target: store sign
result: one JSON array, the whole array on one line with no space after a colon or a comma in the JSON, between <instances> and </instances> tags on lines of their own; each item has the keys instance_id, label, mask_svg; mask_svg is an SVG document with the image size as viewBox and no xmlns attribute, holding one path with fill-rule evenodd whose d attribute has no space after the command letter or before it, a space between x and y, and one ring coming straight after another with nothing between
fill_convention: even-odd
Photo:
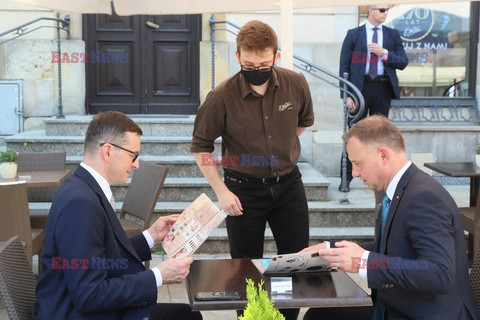
<instances>
[{"instance_id":1,"label":"store sign","mask_svg":"<svg viewBox=\"0 0 480 320\"><path fill-rule=\"evenodd\" d=\"M404 48L407 49L430 50L443 50L453 47L448 41L448 31L447 27L450 20L450 14L445 12L435 12L429 8L419 7L414 7L392 21L391 24L393 28L398 30L403 41Z\"/></svg>"}]
</instances>

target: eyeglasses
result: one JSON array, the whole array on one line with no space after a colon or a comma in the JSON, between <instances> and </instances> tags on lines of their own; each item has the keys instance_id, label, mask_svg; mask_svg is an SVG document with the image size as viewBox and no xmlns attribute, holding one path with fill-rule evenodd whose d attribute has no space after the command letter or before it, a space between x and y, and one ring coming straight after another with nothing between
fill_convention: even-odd
<instances>
[{"instance_id":1,"label":"eyeglasses","mask_svg":"<svg viewBox=\"0 0 480 320\"><path fill-rule=\"evenodd\" d=\"M99 144L100 147L106 144L107 143L115 147L128 152L134 155L134 157L132 159L132 163L135 162L139 155L139 152L135 152L127 149L115 144L108 142L104 142Z\"/></svg>"},{"instance_id":2,"label":"eyeglasses","mask_svg":"<svg viewBox=\"0 0 480 320\"><path fill-rule=\"evenodd\" d=\"M261 72L270 72L273 68L274 66L257 67L250 66L244 65L240 65L242 70L246 71L247 72L254 72L252 71L257 70Z\"/></svg>"},{"instance_id":3,"label":"eyeglasses","mask_svg":"<svg viewBox=\"0 0 480 320\"><path fill-rule=\"evenodd\" d=\"M377 10L381 13L384 13L389 11L389 8L372 8L372 10Z\"/></svg>"}]
</instances>

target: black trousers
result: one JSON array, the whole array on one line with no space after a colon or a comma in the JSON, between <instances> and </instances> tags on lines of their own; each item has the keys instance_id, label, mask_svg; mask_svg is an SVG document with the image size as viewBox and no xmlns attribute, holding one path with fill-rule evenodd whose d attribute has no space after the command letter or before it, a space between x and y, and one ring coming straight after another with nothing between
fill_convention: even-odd
<instances>
[{"instance_id":1,"label":"black trousers","mask_svg":"<svg viewBox=\"0 0 480 320\"><path fill-rule=\"evenodd\" d=\"M309 221L307 200L299 168L295 167L284 180L277 183L265 184L250 181L244 177L225 172L225 185L240 199L243 209L243 216L228 216L226 222L230 248L231 258L262 258L264 249L264 236L267 221L271 228L277 248L278 254L295 253L308 246L309 240ZM297 319L299 309L284 309L280 310L287 320Z\"/></svg>"},{"instance_id":2,"label":"black trousers","mask_svg":"<svg viewBox=\"0 0 480 320\"><path fill-rule=\"evenodd\" d=\"M392 87L389 81L384 82L376 81L366 81L363 86L362 93L364 97L365 101L365 108L360 120L367 117L367 115L381 114L388 118L391 101L394 97L394 92ZM347 181L349 182L353 179L352 174L352 165L347 156ZM342 177L342 170L343 152L342 154L340 165L340 177ZM351 126L351 120L354 118L350 118L349 123L349 129Z\"/></svg>"},{"instance_id":3,"label":"black trousers","mask_svg":"<svg viewBox=\"0 0 480 320\"><path fill-rule=\"evenodd\" d=\"M172 303L158 303L151 307L151 312L150 319L153 320L203 320L202 316L200 312L193 312L188 304Z\"/></svg>"}]
</instances>

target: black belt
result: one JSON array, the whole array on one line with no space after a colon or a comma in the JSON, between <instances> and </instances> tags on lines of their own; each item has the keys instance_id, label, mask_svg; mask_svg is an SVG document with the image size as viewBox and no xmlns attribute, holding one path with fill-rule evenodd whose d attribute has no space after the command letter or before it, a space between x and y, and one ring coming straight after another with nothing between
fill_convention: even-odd
<instances>
[{"instance_id":1,"label":"black belt","mask_svg":"<svg viewBox=\"0 0 480 320\"><path fill-rule=\"evenodd\" d=\"M251 177L230 169L224 168L225 173L226 175L241 179L245 181L246 181L259 184L274 184L279 183L288 179L288 178L294 171L298 170L298 167L295 167L291 172L282 176L277 177L261 178L257 178Z\"/></svg>"},{"instance_id":2,"label":"black belt","mask_svg":"<svg viewBox=\"0 0 480 320\"><path fill-rule=\"evenodd\" d=\"M375 78L373 79L369 77L371 76L366 75L364 81L367 82L388 82L390 81L388 76L386 75L378 76Z\"/></svg>"}]
</instances>

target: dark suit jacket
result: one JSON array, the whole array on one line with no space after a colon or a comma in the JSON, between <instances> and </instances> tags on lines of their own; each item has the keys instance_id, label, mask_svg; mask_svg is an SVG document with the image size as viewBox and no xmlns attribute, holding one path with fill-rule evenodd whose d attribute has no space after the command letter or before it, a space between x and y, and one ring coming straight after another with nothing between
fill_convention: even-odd
<instances>
[{"instance_id":1,"label":"dark suit jacket","mask_svg":"<svg viewBox=\"0 0 480 320\"><path fill-rule=\"evenodd\" d=\"M42 265L43 270L37 286L37 302L32 311L32 319L148 319L150 314L150 306L156 303L157 297L156 281L153 272L145 269L142 261L152 259L146 239L141 235L128 239L108 200L94 178L80 165L75 173L65 181L57 193L50 211L46 229Z\"/></svg>"},{"instance_id":2,"label":"dark suit jacket","mask_svg":"<svg viewBox=\"0 0 480 320\"><path fill-rule=\"evenodd\" d=\"M396 189L391 203L381 246L378 238L380 222L377 218L376 241L365 248L371 251L368 262L371 267L367 270L369 287L378 292L388 314L401 319L412 319L453 320L468 319L467 314L471 315L473 319L478 319L469 278L464 231L456 204L448 192L435 180L412 164L402 176Z\"/></svg>"},{"instance_id":3,"label":"dark suit jacket","mask_svg":"<svg viewBox=\"0 0 480 320\"><path fill-rule=\"evenodd\" d=\"M340 68L339 73L342 78L345 71L349 74L348 80L354 84L362 92L364 81L366 64L368 57L366 33L366 28L363 24L362 26L348 30L347 34L343 42L340 59ZM380 44L383 48L388 50L388 60L384 60L385 72L389 78L397 100L400 96L400 93L397 74L395 69L404 70L408 63L408 59L403 46L398 30L383 26L383 44Z\"/></svg>"}]
</instances>

